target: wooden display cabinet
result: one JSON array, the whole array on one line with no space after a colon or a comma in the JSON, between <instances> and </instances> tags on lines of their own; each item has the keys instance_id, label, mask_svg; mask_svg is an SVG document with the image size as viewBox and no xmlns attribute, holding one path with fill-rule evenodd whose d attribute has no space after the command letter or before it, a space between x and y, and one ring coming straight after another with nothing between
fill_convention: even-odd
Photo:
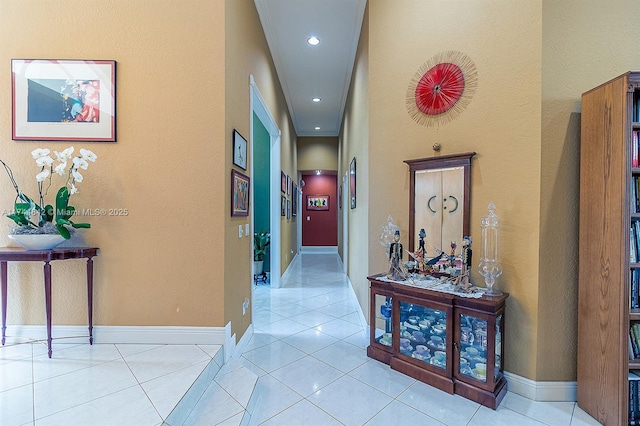
<instances>
[{"instance_id":1,"label":"wooden display cabinet","mask_svg":"<svg viewBox=\"0 0 640 426\"><path fill-rule=\"evenodd\" d=\"M368 356L389 365L394 369L446 392L458 394L493 409L497 407L507 391L507 383L503 375L504 345L504 316L505 304L508 294L492 297L470 298L379 280L384 275L375 275L367 278L370 282L370 344L367 350Z\"/></svg>"}]
</instances>

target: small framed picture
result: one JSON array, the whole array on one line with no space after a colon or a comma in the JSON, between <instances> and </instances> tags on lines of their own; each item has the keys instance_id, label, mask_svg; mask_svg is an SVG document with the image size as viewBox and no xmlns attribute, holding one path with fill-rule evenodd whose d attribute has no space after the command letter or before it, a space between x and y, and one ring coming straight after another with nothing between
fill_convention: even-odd
<instances>
[{"instance_id":1,"label":"small framed picture","mask_svg":"<svg viewBox=\"0 0 640 426\"><path fill-rule=\"evenodd\" d=\"M287 213L286 217L287 219L291 219L291 202L288 198L287 201Z\"/></svg>"},{"instance_id":2,"label":"small framed picture","mask_svg":"<svg viewBox=\"0 0 640 426\"><path fill-rule=\"evenodd\" d=\"M287 195L291 195L291 178L288 174L286 180L286 193Z\"/></svg>"},{"instance_id":3,"label":"small framed picture","mask_svg":"<svg viewBox=\"0 0 640 426\"><path fill-rule=\"evenodd\" d=\"M287 190L287 176L282 170L281 173L281 192L282 192L286 194Z\"/></svg>"},{"instance_id":4,"label":"small framed picture","mask_svg":"<svg viewBox=\"0 0 640 426\"><path fill-rule=\"evenodd\" d=\"M74 60L12 59L12 139L20 141L71 141L116 142L116 115L115 76L116 60Z\"/></svg>"},{"instance_id":5,"label":"small framed picture","mask_svg":"<svg viewBox=\"0 0 640 426\"><path fill-rule=\"evenodd\" d=\"M350 208L355 210L356 206L356 159L354 156L350 164L350 177L349 181L350 191Z\"/></svg>"},{"instance_id":6,"label":"small framed picture","mask_svg":"<svg viewBox=\"0 0 640 426\"><path fill-rule=\"evenodd\" d=\"M329 201L330 195L307 195L307 210L321 211L325 210L329 210Z\"/></svg>"},{"instance_id":7,"label":"small framed picture","mask_svg":"<svg viewBox=\"0 0 640 426\"><path fill-rule=\"evenodd\" d=\"M287 200L285 196L281 196L281 216L286 216L286 210Z\"/></svg>"},{"instance_id":8,"label":"small framed picture","mask_svg":"<svg viewBox=\"0 0 640 426\"><path fill-rule=\"evenodd\" d=\"M298 198L298 188L296 184L297 183L292 183L293 187L292 192L292 217L296 217L297 216Z\"/></svg>"},{"instance_id":9,"label":"small framed picture","mask_svg":"<svg viewBox=\"0 0 640 426\"><path fill-rule=\"evenodd\" d=\"M250 178L235 170L232 170L231 175L231 216L248 216L249 212L249 204Z\"/></svg>"},{"instance_id":10,"label":"small framed picture","mask_svg":"<svg viewBox=\"0 0 640 426\"><path fill-rule=\"evenodd\" d=\"M234 129L233 132L233 164L245 170L247 169L247 141L238 131Z\"/></svg>"}]
</instances>

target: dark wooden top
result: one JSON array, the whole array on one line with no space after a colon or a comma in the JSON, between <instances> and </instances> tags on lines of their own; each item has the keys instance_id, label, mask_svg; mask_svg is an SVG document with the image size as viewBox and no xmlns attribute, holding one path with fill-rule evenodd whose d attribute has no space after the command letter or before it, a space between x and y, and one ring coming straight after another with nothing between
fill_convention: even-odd
<instances>
[{"instance_id":1,"label":"dark wooden top","mask_svg":"<svg viewBox=\"0 0 640 426\"><path fill-rule=\"evenodd\" d=\"M48 261L69 259L88 258L95 257L98 253L99 248L95 247L80 247L76 248L72 247L66 248L57 248L49 250L26 250L22 248L12 247L2 247L0 250L0 261Z\"/></svg>"},{"instance_id":2,"label":"dark wooden top","mask_svg":"<svg viewBox=\"0 0 640 426\"><path fill-rule=\"evenodd\" d=\"M441 292L403 284L396 282L381 281L377 279L382 277L386 274L375 274L366 278L378 288L393 292L399 294L421 298L427 297L431 300L440 301L457 306L481 310L485 312L496 312L504 307L505 302L509 295L508 292L498 296L483 296L479 298L462 297L451 293Z\"/></svg>"}]
</instances>

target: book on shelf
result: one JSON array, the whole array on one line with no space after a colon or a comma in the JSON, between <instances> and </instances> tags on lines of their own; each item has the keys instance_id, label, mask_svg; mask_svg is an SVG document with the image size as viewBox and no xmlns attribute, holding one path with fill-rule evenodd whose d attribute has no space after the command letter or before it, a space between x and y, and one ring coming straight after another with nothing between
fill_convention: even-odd
<instances>
[{"instance_id":1,"label":"book on shelf","mask_svg":"<svg viewBox=\"0 0 640 426\"><path fill-rule=\"evenodd\" d=\"M637 130L632 132L632 167L637 168L639 165L639 157L638 132Z\"/></svg>"},{"instance_id":2,"label":"book on shelf","mask_svg":"<svg viewBox=\"0 0 640 426\"><path fill-rule=\"evenodd\" d=\"M635 226L630 227L630 262L633 263L637 263L638 259L637 246L637 240L636 235Z\"/></svg>"}]
</instances>

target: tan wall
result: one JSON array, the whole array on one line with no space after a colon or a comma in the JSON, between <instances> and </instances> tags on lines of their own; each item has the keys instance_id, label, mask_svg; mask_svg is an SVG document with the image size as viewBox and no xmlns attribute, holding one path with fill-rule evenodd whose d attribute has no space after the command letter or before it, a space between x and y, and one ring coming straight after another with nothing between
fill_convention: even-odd
<instances>
[{"instance_id":1,"label":"tan wall","mask_svg":"<svg viewBox=\"0 0 640 426\"><path fill-rule=\"evenodd\" d=\"M314 170L319 169L321 170L334 171L338 169L338 137L299 137L297 141L298 165L298 170Z\"/></svg>"},{"instance_id":2,"label":"tan wall","mask_svg":"<svg viewBox=\"0 0 640 426\"><path fill-rule=\"evenodd\" d=\"M628 0L616 0L607 2L572 0L560 2L545 0L543 4L542 59L542 115L540 229L540 266L538 324L538 347L537 380L575 380L576 376L577 313L578 235L577 213L579 206L579 158L581 94L594 87L628 71L640 68L640 51L637 39L638 17L640 13L640 3Z\"/></svg>"},{"instance_id":3,"label":"tan wall","mask_svg":"<svg viewBox=\"0 0 640 426\"><path fill-rule=\"evenodd\" d=\"M89 169L72 204L80 208L127 208L128 216L86 217L93 227L85 232L87 242L102 248L95 264L96 276L94 321L96 325L223 326L223 265L220 260L224 255L224 219L228 210L218 200L228 198L223 142L224 127L224 3L199 0L184 2L161 0L155 2L123 0L96 2L69 0L3 0L0 4L0 26L4 35L0 43L0 63L4 64L0 77L0 155L12 167L18 181L26 193L35 194L35 168L29 152L39 146L59 150L71 145L66 142L12 142L11 137L11 88L9 66L11 58L111 59L117 60L117 143L73 143L76 149L89 146L99 158ZM10 265L9 324L44 324L41 268L35 265ZM53 308L55 324L84 324L86 320L86 292L84 288L82 263L54 264ZM6 176L0 176L0 209L11 210L13 201L12 189ZM10 241L0 231L0 246ZM2 219L1 226L8 230L10 220Z\"/></svg>"},{"instance_id":4,"label":"tan wall","mask_svg":"<svg viewBox=\"0 0 640 426\"><path fill-rule=\"evenodd\" d=\"M495 287L511 294L507 307L505 367L508 371L535 379L537 337L538 287L540 155L541 1L508 2L496 0L479 2L418 0L385 1L371 0L369 4L369 78L371 82L369 93L369 157L371 170L368 185L377 195L369 199L369 273L382 272L386 267L386 258L377 241L381 229L390 213L401 230L403 243L408 241L408 169L402 160L433 156L432 145L436 141L442 144L442 155L474 151L478 153L472 164L471 232L476 248L480 246L480 218L486 214L488 201L495 201L502 223L501 236L503 272ZM412 120L405 106L407 88L415 72L435 54L450 50L461 51L473 60L478 72L478 86L475 96L464 112L452 122L436 127L421 126ZM484 284L474 267L471 279L478 284Z\"/></svg>"},{"instance_id":5,"label":"tan wall","mask_svg":"<svg viewBox=\"0 0 640 426\"><path fill-rule=\"evenodd\" d=\"M238 340L250 322L250 315L242 316L241 303L251 290L251 237L237 238L237 225L249 223L250 218L230 218L231 133L234 128L249 137L250 116L249 77L252 73L266 103L282 132L282 169L295 174L295 137L253 0L217 2L157 0L153 5L145 1L120 0L105 2L7 0L0 2L0 28L13 36L0 42L0 61L9 64L11 58L115 59L117 63L117 144L74 143L76 150L86 145L99 156L71 201L79 208L127 208L128 216L86 218L94 227L84 233L87 242L102 248L96 262L95 325L223 326L230 321ZM3 146L1 156L13 169L22 190L32 195L35 191L35 166L29 152L40 145L62 151L69 143L20 143L11 141L10 74L0 72L0 136ZM86 320L86 300L81 262L54 263L53 307L56 324L84 324ZM10 324L44 324L40 266L34 265L10 265ZM0 178L0 209L11 210L13 201L12 191L8 178ZM283 226L283 250L290 250L292 236L291 226ZM0 244L9 244L8 238L0 236Z\"/></svg>"},{"instance_id":6,"label":"tan wall","mask_svg":"<svg viewBox=\"0 0 640 426\"><path fill-rule=\"evenodd\" d=\"M226 96L225 147L227 151L225 155L226 162L225 173L226 179L225 188L229 187L232 162L230 151L232 130L236 128L244 135L250 135L250 75L252 75L269 111L282 133L281 140L281 168L291 176L295 176L296 166L295 160L296 156L295 135L287 110L285 102L253 0L226 0ZM252 271L251 245L253 240L249 237L238 239L238 225L247 224L250 218L230 217L230 197L225 197L225 279L224 305L225 315L225 323L232 321L232 332L239 340L250 323L249 309L244 317L242 313L242 304L245 298L251 299ZM296 233L295 222L281 221L281 235L272 237L281 239L281 253L289 254L291 249L295 249ZM282 273L290 261L292 257L283 255ZM272 271L275 275L279 271Z\"/></svg>"},{"instance_id":7,"label":"tan wall","mask_svg":"<svg viewBox=\"0 0 640 426\"><path fill-rule=\"evenodd\" d=\"M374 245L370 242L369 231L369 193L370 189L369 180L370 161L369 156L369 18L368 5L365 12L348 98L345 107L345 113L340 135L339 182L349 168L352 158L356 157L356 208L351 210L349 204L343 204L343 208L349 209L348 216L348 249L347 271L360 305L366 317L368 318L368 281L366 280L369 270L365 253ZM339 248L340 254L344 249L342 245L343 223L339 230Z\"/></svg>"}]
</instances>

